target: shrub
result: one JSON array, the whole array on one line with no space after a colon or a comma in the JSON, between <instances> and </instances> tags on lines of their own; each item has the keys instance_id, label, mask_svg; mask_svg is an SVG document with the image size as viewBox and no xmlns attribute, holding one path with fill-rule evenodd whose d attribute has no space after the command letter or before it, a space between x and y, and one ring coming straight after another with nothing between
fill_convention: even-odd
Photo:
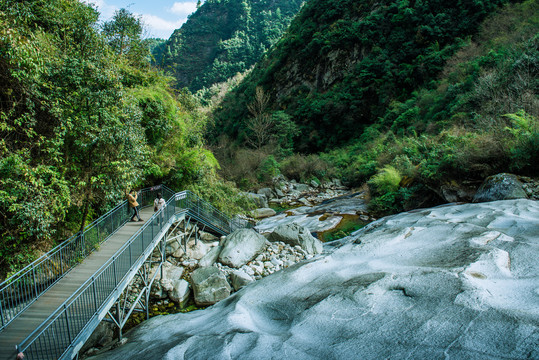
<instances>
[{"instance_id":1,"label":"shrub","mask_svg":"<svg viewBox=\"0 0 539 360\"><path fill-rule=\"evenodd\" d=\"M537 173L537 164L539 161L539 122L535 117L526 113L526 112L522 110L514 114L509 114L503 115L511 120L512 126L505 129L514 137L510 143L510 148L511 168L517 170L524 170L533 173Z\"/></svg>"},{"instance_id":2,"label":"shrub","mask_svg":"<svg viewBox=\"0 0 539 360\"><path fill-rule=\"evenodd\" d=\"M395 167L388 165L370 179L368 183L373 193L382 195L394 192L398 190L402 177L398 170Z\"/></svg>"},{"instance_id":3,"label":"shrub","mask_svg":"<svg viewBox=\"0 0 539 360\"><path fill-rule=\"evenodd\" d=\"M318 155L306 155L296 154L284 160L281 165L281 171L287 178L304 182L312 178L324 179L329 175L333 173L331 169L331 165L325 160Z\"/></svg>"},{"instance_id":4,"label":"shrub","mask_svg":"<svg viewBox=\"0 0 539 360\"><path fill-rule=\"evenodd\" d=\"M277 176L280 172L278 163L273 155L269 155L261 162L257 170L256 174L259 181L263 183L270 183L273 177Z\"/></svg>"}]
</instances>

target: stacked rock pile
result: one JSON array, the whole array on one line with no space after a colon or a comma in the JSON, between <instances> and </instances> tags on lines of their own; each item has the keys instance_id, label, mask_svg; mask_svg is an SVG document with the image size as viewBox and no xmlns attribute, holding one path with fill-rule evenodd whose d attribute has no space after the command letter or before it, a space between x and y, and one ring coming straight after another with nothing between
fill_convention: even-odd
<instances>
[{"instance_id":1,"label":"stacked rock pile","mask_svg":"<svg viewBox=\"0 0 539 360\"><path fill-rule=\"evenodd\" d=\"M311 235L307 229L296 224L292 223L278 226L272 233L263 236L251 229L241 229L217 241L211 234L203 233L200 240L191 239L187 244L186 249L174 243L167 244L167 260L163 265L163 279L159 271L152 287L151 295L157 305L166 305L171 301L184 306L192 296L197 306L209 306L221 300L248 284L322 252L322 243ZM141 280L136 280L130 286L129 298L134 301L142 285Z\"/></svg>"}]
</instances>

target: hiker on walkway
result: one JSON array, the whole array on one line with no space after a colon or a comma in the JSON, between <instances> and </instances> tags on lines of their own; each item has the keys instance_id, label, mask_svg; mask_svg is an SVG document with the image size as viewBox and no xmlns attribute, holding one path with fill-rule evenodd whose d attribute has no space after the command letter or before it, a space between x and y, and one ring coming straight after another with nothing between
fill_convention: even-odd
<instances>
[{"instance_id":1,"label":"hiker on walkway","mask_svg":"<svg viewBox=\"0 0 539 360\"><path fill-rule=\"evenodd\" d=\"M154 201L154 212L156 212L160 210L165 204L166 203L165 199L162 198L162 194L159 192L158 192ZM164 215L165 214L161 213L159 219L158 218L159 223L163 221L164 219Z\"/></svg>"},{"instance_id":2,"label":"hiker on walkway","mask_svg":"<svg viewBox=\"0 0 539 360\"><path fill-rule=\"evenodd\" d=\"M162 194L159 192L158 191L156 199L154 201L154 212L156 212L160 210L165 204L165 199L162 198Z\"/></svg>"},{"instance_id":3,"label":"hiker on walkway","mask_svg":"<svg viewBox=\"0 0 539 360\"><path fill-rule=\"evenodd\" d=\"M138 221L143 221L140 217L139 214L138 209L139 203L138 205L137 199L138 195L136 191L132 189L127 196L129 205L129 207L133 209L133 215L131 219L131 221L136 221L134 217L138 218Z\"/></svg>"}]
</instances>

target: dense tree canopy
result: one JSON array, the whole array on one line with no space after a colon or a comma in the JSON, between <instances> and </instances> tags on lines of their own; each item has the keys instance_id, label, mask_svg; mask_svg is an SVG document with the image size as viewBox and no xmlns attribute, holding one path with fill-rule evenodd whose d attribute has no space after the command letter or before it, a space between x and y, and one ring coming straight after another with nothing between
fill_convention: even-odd
<instances>
[{"instance_id":1,"label":"dense tree canopy","mask_svg":"<svg viewBox=\"0 0 539 360\"><path fill-rule=\"evenodd\" d=\"M194 99L188 93L175 93L169 86L169 79L158 71L150 69L150 53L141 37L141 20L123 9L116 12L115 17L100 28L97 22L98 12L92 7L76 0L8 0L0 2L0 164L0 277L29 260L40 250L46 250L56 242L64 239L123 198L126 188L164 181L176 189L198 182L205 173L212 173L217 164L210 153L203 149L204 119L193 110Z\"/></svg>"}]
</instances>

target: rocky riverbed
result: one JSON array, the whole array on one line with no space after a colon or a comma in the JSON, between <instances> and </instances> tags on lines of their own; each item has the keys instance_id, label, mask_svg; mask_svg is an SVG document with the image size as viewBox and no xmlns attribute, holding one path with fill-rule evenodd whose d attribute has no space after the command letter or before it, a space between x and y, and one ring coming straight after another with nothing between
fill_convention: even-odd
<instances>
[{"instance_id":1,"label":"rocky riverbed","mask_svg":"<svg viewBox=\"0 0 539 360\"><path fill-rule=\"evenodd\" d=\"M275 188L266 188L249 195L263 206L269 203L292 204L296 206L277 215L272 209L263 207L252 213L260 219L254 230L244 230L220 239L191 225L186 231L199 233L199 240L191 239L183 248L178 241L167 244L167 260L163 278L158 277L152 289L152 299L156 313L178 312L190 303L200 307L216 304L223 300L235 299L235 292L243 293L242 288L259 289L258 281L267 282L266 277L284 280L282 273L294 272L293 277L285 276L287 282L295 279L298 273L294 270L311 266L306 264L315 261L317 267L324 264L316 259L333 257L332 253L341 253L335 248L342 247L354 252L365 243L364 235L372 233L388 240L387 246L399 248L403 239L414 236L420 228L420 239L431 236L438 240L438 226L442 234L450 232L448 227L489 217L487 205L477 206L475 218L466 219L470 212L469 208L457 207L446 215L444 211L434 210L426 215L426 219L418 220L416 213L426 214L427 210L403 214L404 218L423 225L419 227L411 225L403 231L400 219L395 225L390 218L401 218L401 214L374 223L352 237L325 245L322 256L322 243L312 235L322 238L338 229L352 219L353 226L348 228L349 232L375 220L369 216L365 202L365 193L346 189L337 181L324 184L298 184L277 179ZM479 266L467 263L483 252L465 245L467 234L463 233L460 241L443 241L432 249L433 244L425 245L425 251L442 251L436 259L423 254L419 242L400 254L388 251L397 261L406 258L425 272L446 267L460 279L463 275L462 268ZM501 174L486 180L475 194L475 201L488 201L493 197L503 199L536 197L530 184L535 184L508 174ZM507 221L507 230L520 224L527 224L529 217L520 218L522 205L516 203L499 213L493 223L497 226ZM108 335L98 339L90 353L103 351L112 345L111 329L101 326ZM501 231L484 231L478 239L486 238L486 244L493 240L513 241ZM484 262L493 261L498 266L506 260L511 269L511 254L505 256L503 252L493 251ZM381 278L375 275L374 283L390 274L395 279L404 275L384 270ZM467 274L480 280L487 276L481 272L472 271ZM402 291L405 296L413 298L409 290L398 286L391 291ZM512 221L506 220L504 211L517 211ZM139 284L133 283L131 297L135 297ZM333 271L346 272L348 265L344 260L342 269ZM442 221L432 214L444 214ZM425 256L429 259L425 265L420 260ZM341 230L335 234L343 236L347 234ZM382 226L380 233L371 230ZM536 205L525 205L527 211ZM444 293L448 289L439 289L434 291ZM460 215L461 209L466 215L463 219ZM370 259L375 265L380 259ZM340 297L338 288L334 296ZM255 358L252 353L245 358ZM378 254L387 250L377 249ZM439 273L432 277L439 280ZM279 286L277 281L270 286ZM429 286L440 286L429 282ZM299 357L311 358L305 354Z\"/></svg>"},{"instance_id":2,"label":"rocky riverbed","mask_svg":"<svg viewBox=\"0 0 539 360\"><path fill-rule=\"evenodd\" d=\"M538 359L539 353L539 203L531 200L507 200L475 204L452 205L410 212L384 218L370 224L349 237L324 245L323 253L247 285L233 295L205 310L152 318L129 333L127 343L95 359L185 359L271 359L275 358L316 359L359 358L366 359L395 358L423 359L428 358L487 359Z\"/></svg>"}]
</instances>

